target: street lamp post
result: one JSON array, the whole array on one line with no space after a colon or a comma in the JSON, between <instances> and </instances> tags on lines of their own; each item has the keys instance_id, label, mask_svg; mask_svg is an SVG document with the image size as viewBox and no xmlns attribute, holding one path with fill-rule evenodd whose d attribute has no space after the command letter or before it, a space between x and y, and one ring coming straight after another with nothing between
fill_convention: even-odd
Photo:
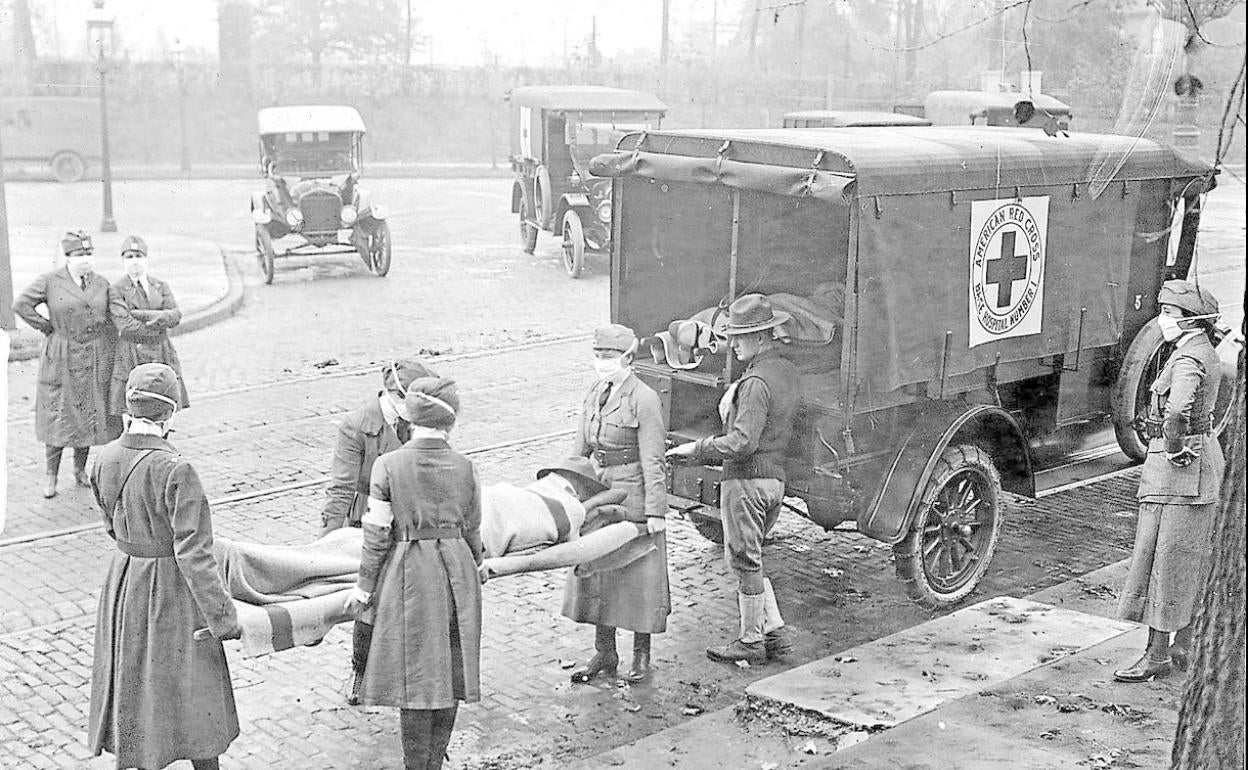
<instances>
[{"instance_id":1,"label":"street lamp post","mask_svg":"<svg viewBox=\"0 0 1248 770\"><path fill-rule=\"evenodd\" d=\"M185 64L184 59L185 47L179 39L175 38L171 49L177 79L178 101L180 148L180 170L184 173L189 173L191 169L188 138L187 137L185 71Z\"/></svg>"},{"instance_id":2,"label":"street lamp post","mask_svg":"<svg viewBox=\"0 0 1248 770\"><path fill-rule=\"evenodd\" d=\"M88 41L95 44L96 48L99 83L101 134L101 159L102 173L103 215L100 227L101 232L117 232L117 225L113 215L111 164L109 144L106 82L107 72L106 47L111 40L114 26L114 18L104 10L104 0L93 0L94 10L87 16Z\"/></svg>"}]
</instances>

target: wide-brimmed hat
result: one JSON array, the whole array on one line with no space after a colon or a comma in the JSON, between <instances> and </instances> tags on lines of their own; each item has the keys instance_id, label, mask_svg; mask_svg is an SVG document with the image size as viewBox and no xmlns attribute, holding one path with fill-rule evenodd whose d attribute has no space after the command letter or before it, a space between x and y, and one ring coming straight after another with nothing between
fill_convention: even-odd
<instances>
[{"instance_id":1,"label":"wide-brimmed hat","mask_svg":"<svg viewBox=\"0 0 1248 770\"><path fill-rule=\"evenodd\" d=\"M404 404L410 420L415 425L438 429L448 429L455 424L460 407L458 391L455 381L449 378L435 376L415 378L407 387Z\"/></svg>"},{"instance_id":2,"label":"wide-brimmed hat","mask_svg":"<svg viewBox=\"0 0 1248 770\"><path fill-rule=\"evenodd\" d=\"M1158 296L1159 303L1171 305L1179 308L1192 315L1217 315L1220 311L1219 303L1212 293L1186 280L1172 279L1163 283Z\"/></svg>"},{"instance_id":3,"label":"wide-brimmed hat","mask_svg":"<svg viewBox=\"0 0 1248 770\"><path fill-rule=\"evenodd\" d=\"M593 350L613 350L625 353L633 351L637 344L637 338L635 332L630 328L621 324L612 324L595 328Z\"/></svg>"},{"instance_id":4,"label":"wide-brimmed hat","mask_svg":"<svg viewBox=\"0 0 1248 770\"><path fill-rule=\"evenodd\" d=\"M126 254L132 252L138 253L145 257L148 255L148 248L146 242L140 237L136 235L128 235L121 245L120 254L124 256Z\"/></svg>"},{"instance_id":5,"label":"wide-brimmed hat","mask_svg":"<svg viewBox=\"0 0 1248 770\"><path fill-rule=\"evenodd\" d=\"M537 471L536 478L540 480L552 472L570 473L582 479L587 485L591 494L596 494L610 488L599 480L592 464L588 458L582 457L570 457L562 460L549 467L543 468Z\"/></svg>"},{"instance_id":6,"label":"wide-brimmed hat","mask_svg":"<svg viewBox=\"0 0 1248 770\"><path fill-rule=\"evenodd\" d=\"M61 242L62 254L68 255L77 250L83 250L90 254L93 250L92 240L89 234L84 231L68 231L63 236Z\"/></svg>"},{"instance_id":7,"label":"wide-brimmed hat","mask_svg":"<svg viewBox=\"0 0 1248 770\"><path fill-rule=\"evenodd\" d=\"M178 408L181 391L177 375L171 367L162 363L145 363L135 367L127 377L125 393L127 410L132 417L154 418L163 417Z\"/></svg>"},{"instance_id":8,"label":"wide-brimmed hat","mask_svg":"<svg viewBox=\"0 0 1248 770\"><path fill-rule=\"evenodd\" d=\"M768 298L761 294L746 294L737 299L729 306L729 323L722 333L726 335L742 335L774 328L790 320L790 315L784 311L774 310Z\"/></svg>"}]
</instances>

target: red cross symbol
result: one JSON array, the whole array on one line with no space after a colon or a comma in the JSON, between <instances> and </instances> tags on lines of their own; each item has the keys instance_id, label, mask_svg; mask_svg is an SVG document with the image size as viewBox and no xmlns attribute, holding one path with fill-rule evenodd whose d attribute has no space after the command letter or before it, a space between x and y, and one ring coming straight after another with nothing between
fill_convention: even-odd
<instances>
[{"instance_id":1,"label":"red cross symbol","mask_svg":"<svg viewBox=\"0 0 1248 770\"><path fill-rule=\"evenodd\" d=\"M1015 253L1017 231L1011 230L1002 233L1000 256L990 260L985 272L985 284L997 286L997 308L1007 308L1012 304L1012 282L1026 280L1028 268L1027 260L1029 255L1025 252L1021 254Z\"/></svg>"}]
</instances>

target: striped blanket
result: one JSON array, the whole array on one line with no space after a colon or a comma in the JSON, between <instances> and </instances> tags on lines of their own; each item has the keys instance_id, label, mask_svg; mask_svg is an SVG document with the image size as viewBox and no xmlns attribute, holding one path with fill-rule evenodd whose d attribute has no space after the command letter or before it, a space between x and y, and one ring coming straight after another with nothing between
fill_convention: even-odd
<instances>
[{"instance_id":1,"label":"striped blanket","mask_svg":"<svg viewBox=\"0 0 1248 770\"><path fill-rule=\"evenodd\" d=\"M362 539L361 529L343 528L309 544L293 546L278 546L234 541L219 537L215 539L214 552L223 581L234 599L239 621L242 627L241 650L244 657L252 657L319 642L335 624L352 620L343 610L348 590L354 585L359 567Z\"/></svg>"}]
</instances>

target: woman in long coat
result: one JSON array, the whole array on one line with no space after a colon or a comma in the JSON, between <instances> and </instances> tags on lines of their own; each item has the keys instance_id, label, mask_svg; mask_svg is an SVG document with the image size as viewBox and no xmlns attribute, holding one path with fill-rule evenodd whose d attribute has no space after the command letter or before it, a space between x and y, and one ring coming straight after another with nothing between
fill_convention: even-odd
<instances>
[{"instance_id":1,"label":"woman in long coat","mask_svg":"<svg viewBox=\"0 0 1248 770\"><path fill-rule=\"evenodd\" d=\"M373 631L361 688L360 704L399 707L405 767L409 770L439 770L451 737L459 702L478 702L481 623L481 593L477 567L481 560L481 494L473 463L449 447L448 435L460 406L453 380L426 376L410 382L404 403L411 420L411 438L399 449L381 456L373 464L368 511L363 517L364 541L359 578L346 607L357 614L365 606L372 617Z\"/></svg>"},{"instance_id":2,"label":"woman in long coat","mask_svg":"<svg viewBox=\"0 0 1248 770\"><path fill-rule=\"evenodd\" d=\"M117 544L101 595L97 614L89 721L89 742L93 756L107 751L115 755L118 768L157 769L181 759L191 759L195 770L216 770L220 756L240 732L222 639L239 638L240 631L233 602L221 581L213 552L213 533L208 503L194 468L164 439L181 389L171 368L162 364L143 364L132 371L128 381L129 426L121 438L102 449L90 481L109 534ZM211 638L195 639L196 630L208 627Z\"/></svg>"},{"instance_id":3,"label":"woman in long coat","mask_svg":"<svg viewBox=\"0 0 1248 770\"><path fill-rule=\"evenodd\" d=\"M36 398L36 438L46 446L46 474L43 494L47 499L56 495L57 477L64 447L73 447L75 480L81 487L90 485L86 470L90 447L108 443L120 433L120 422L108 419L108 398L116 335L109 308L109 283L93 271L92 242L85 232L68 233L61 239L67 266L41 275L14 300L13 312L46 337L40 362ZM41 304L47 309L47 317L36 311Z\"/></svg>"},{"instance_id":4,"label":"woman in long coat","mask_svg":"<svg viewBox=\"0 0 1248 770\"><path fill-rule=\"evenodd\" d=\"M181 312L168 283L148 274L147 267L148 260L147 245L141 237L130 235L122 242L121 255L126 275L112 284L110 296L110 314L119 334L109 393L109 415L121 416L125 405L125 385L128 374L135 366L145 363L165 363L175 370L180 384L179 406L184 409L190 405L178 357L167 332L181 322Z\"/></svg>"},{"instance_id":5,"label":"woman in long coat","mask_svg":"<svg viewBox=\"0 0 1248 770\"><path fill-rule=\"evenodd\" d=\"M1152 400L1144 428L1150 442L1137 493L1140 505L1133 555L1127 581L1120 599L1120 617L1149 626L1149 637L1144 655L1134 664L1113 674L1121 682L1142 682L1169 673L1175 661L1184 662L1197 594L1207 577L1212 546L1212 529L1225 464L1219 441L1213 433L1212 416L1220 385L1221 363L1208 335L1219 310L1215 297L1187 281L1173 280L1164 282L1159 297L1162 309L1157 321L1166 340L1175 346L1151 388ZM1170 632L1175 632L1175 647L1170 646Z\"/></svg>"},{"instance_id":6,"label":"woman in long coat","mask_svg":"<svg viewBox=\"0 0 1248 770\"><path fill-rule=\"evenodd\" d=\"M671 604L667 569L665 527L667 508L664 462L665 430L658 394L638 379L629 366L637 347L637 338L630 328L614 324L595 330L594 365L599 379L586 395L573 454L590 458L605 485L629 492L625 504L629 520L646 524L649 534L633 541L614 555L571 570L566 586L562 614L577 622L595 624L595 653L585 667L572 673L573 683L586 683L603 673L614 677L617 667L616 628L633 631L633 661L624 678L636 684L649 678L652 634L664 632Z\"/></svg>"}]
</instances>

